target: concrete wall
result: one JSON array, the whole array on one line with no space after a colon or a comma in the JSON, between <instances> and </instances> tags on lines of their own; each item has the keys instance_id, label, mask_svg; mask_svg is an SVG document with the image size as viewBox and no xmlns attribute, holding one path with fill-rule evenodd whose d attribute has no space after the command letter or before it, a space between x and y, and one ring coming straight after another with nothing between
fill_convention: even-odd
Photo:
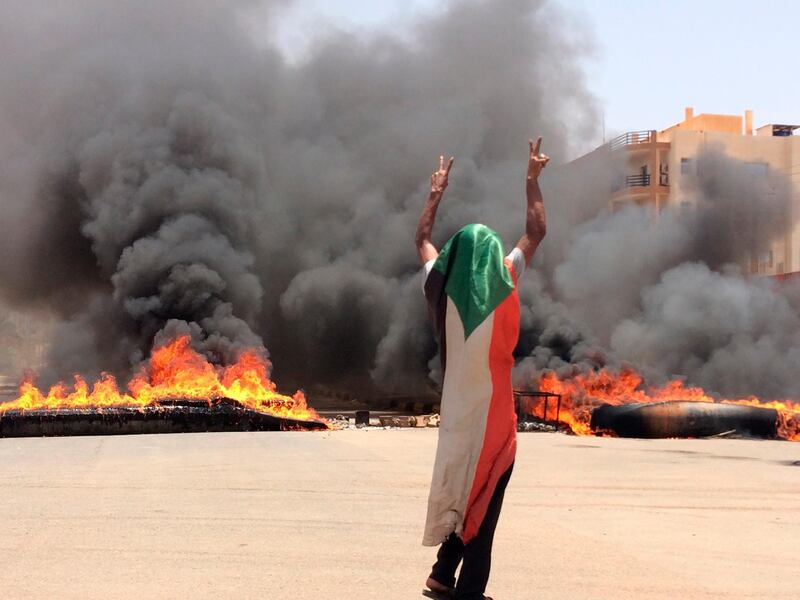
<instances>
[{"instance_id":1,"label":"concrete wall","mask_svg":"<svg viewBox=\"0 0 800 600\"><path fill-rule=\"evenodd\" d=\"M694 116L687 111L687 118L683 121L661 132L663 134L668 134L675 131L697 131L702 132L709 131L730 133L741 135L743 131L743 120L742 116L736 115L702 114Z\"/></svg>"}]
</instances>

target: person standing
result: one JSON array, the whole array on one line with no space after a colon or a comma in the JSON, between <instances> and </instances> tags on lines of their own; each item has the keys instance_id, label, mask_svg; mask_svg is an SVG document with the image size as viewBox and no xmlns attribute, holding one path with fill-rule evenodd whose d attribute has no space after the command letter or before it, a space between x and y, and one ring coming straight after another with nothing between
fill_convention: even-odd
<instances>
[{"instance_id":1,"label":"person standing","mask_svg":"<svg viewBox=\"0 0 800 600\"><path fill-rule=\"evenodd\" d=\"M520 311L517 284L546 233L544 203L537 179L550 158L540 152L541 138L535 144L531 140L526 184L527 204L524 233L511 253L504 257L501 237L483 224L470 224L461 229L438 252L430 237L454 159L446 166L441 155L438 169L431 177L431 190L417 226L416 244L425 275L424 289L444 371L439 437L429 497L423 545L440 547L426 586L430 595L465 600L492 600L484 595L489 577L493 539L506 487L512 472L516 449L516 426L511 375L514 363L513 352L518 339ZM462 567L457 580L455 574L460 562Z\"/></svg>"}]
</instances>

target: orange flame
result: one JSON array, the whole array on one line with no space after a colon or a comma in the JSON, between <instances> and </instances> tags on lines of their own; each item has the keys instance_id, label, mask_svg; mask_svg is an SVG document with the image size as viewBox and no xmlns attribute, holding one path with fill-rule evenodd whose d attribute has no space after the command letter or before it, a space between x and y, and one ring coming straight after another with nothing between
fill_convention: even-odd
<instances>
[{"instance_id":1,"label":"orange flame","mask_svg":"<svg viewBox=\"0 0 800 600\"><path fill-rule=\"evenodd\" d=\"M603 369L560 379L552 372L545 372L540 377L538 386L540 391L561 395L561 409L560 420L569 426L577 435L594 435L589 425L592 410L602 404L617 405L631 403L645 403L686 400L700 402L719 402L769 408L778 410L778 432L782 438L800 442L800 402L785 401L763 401L754 396L745 398L717 400L706 393L702 388L687 386L680 380L673 380L660 387L645 387L641 375L631 369L624 369L618 372Z\"/></svg>"},{"instance_id":2,"label":"orange flame","mask_svg":"<svg viewBox=\"0 0 800 600\"><path fill-rule=\"evenodd\" d=\"M247 408L279 417L303 420L319 419L318 413L308 407L304 394L299 391L292 396L279 394L269 376L269 363L257 349L248 349L242 352L236 363L225 367L214 365L192 348L190 336L180 336L153 351L150 359L128 383L128 393L121 392L114 377L106 372L90 387L80 375L76 375L72 387L62 382L55 385L45 394L37 388L30 377L20 384L20 394L17 399L0 405L0 413L9 410L88 408L100 408L118 406L148 406L170 398L209 399L225 397L235 400Z\"/></svg>"}]
</instances>

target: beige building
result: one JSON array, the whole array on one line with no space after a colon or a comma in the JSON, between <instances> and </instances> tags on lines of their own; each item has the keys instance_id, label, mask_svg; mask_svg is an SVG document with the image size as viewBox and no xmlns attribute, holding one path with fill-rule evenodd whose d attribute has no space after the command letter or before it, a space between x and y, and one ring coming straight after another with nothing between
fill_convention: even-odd
<instances>
[{"instance_id":1,"label":"beige building","mask_svg":"<svg viewBox=\"0 0 800 600\"><path fill-rule=\"evenodd\" d=\"M662 131L653 130L629 132L615 138L596 151L604 151L621 171L611 186L611 207L616 209L629 202L651 207L656 215L668 205L689 208L695 197L696 158L705 149L720 148L729 156L745 163L748 172L757 177L778 173L785 175L791 187L790 211L782 239L774 240L770 251L751 259L751 265L744 265L752 272L773 275L800 271L800 136L793 135L800 125L768 124L753 131L753 113L748 110L744 115L694 114L692 108L686 108L683 121ZM572 164L578 164L595 153L591 153Z\"/></svg>"}]
</instances>

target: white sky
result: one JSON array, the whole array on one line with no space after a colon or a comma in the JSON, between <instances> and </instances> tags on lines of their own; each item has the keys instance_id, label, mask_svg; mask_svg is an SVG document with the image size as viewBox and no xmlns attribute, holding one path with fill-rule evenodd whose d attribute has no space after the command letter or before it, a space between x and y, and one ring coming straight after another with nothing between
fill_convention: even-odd
<instances>
[{"instance_id":1,"label":"white sky","mask_svg":"<svg viewBox=\"0 0 800 600\"><path fill-rule=\"evenodd\" d=\"M606 138L627 130L661 129L682 120L684 106L693 106L696 114L706 112L742 114L747 107L755 111L755 124L800 122L800 78L796 64L800 42L797 37L800 20L800 0L762 0L758 2L738 0L552 0L584 22L594 34L597 52L586 64L590 88L600 100L605 116ZM421 0L301 0L281 21L279 33L281 46L300 56L310 36L306 32L326 24L347 28L391 26L400 31L410 12L434 12L444 5L443 1Z\"/></svg>"}]
</instances>

